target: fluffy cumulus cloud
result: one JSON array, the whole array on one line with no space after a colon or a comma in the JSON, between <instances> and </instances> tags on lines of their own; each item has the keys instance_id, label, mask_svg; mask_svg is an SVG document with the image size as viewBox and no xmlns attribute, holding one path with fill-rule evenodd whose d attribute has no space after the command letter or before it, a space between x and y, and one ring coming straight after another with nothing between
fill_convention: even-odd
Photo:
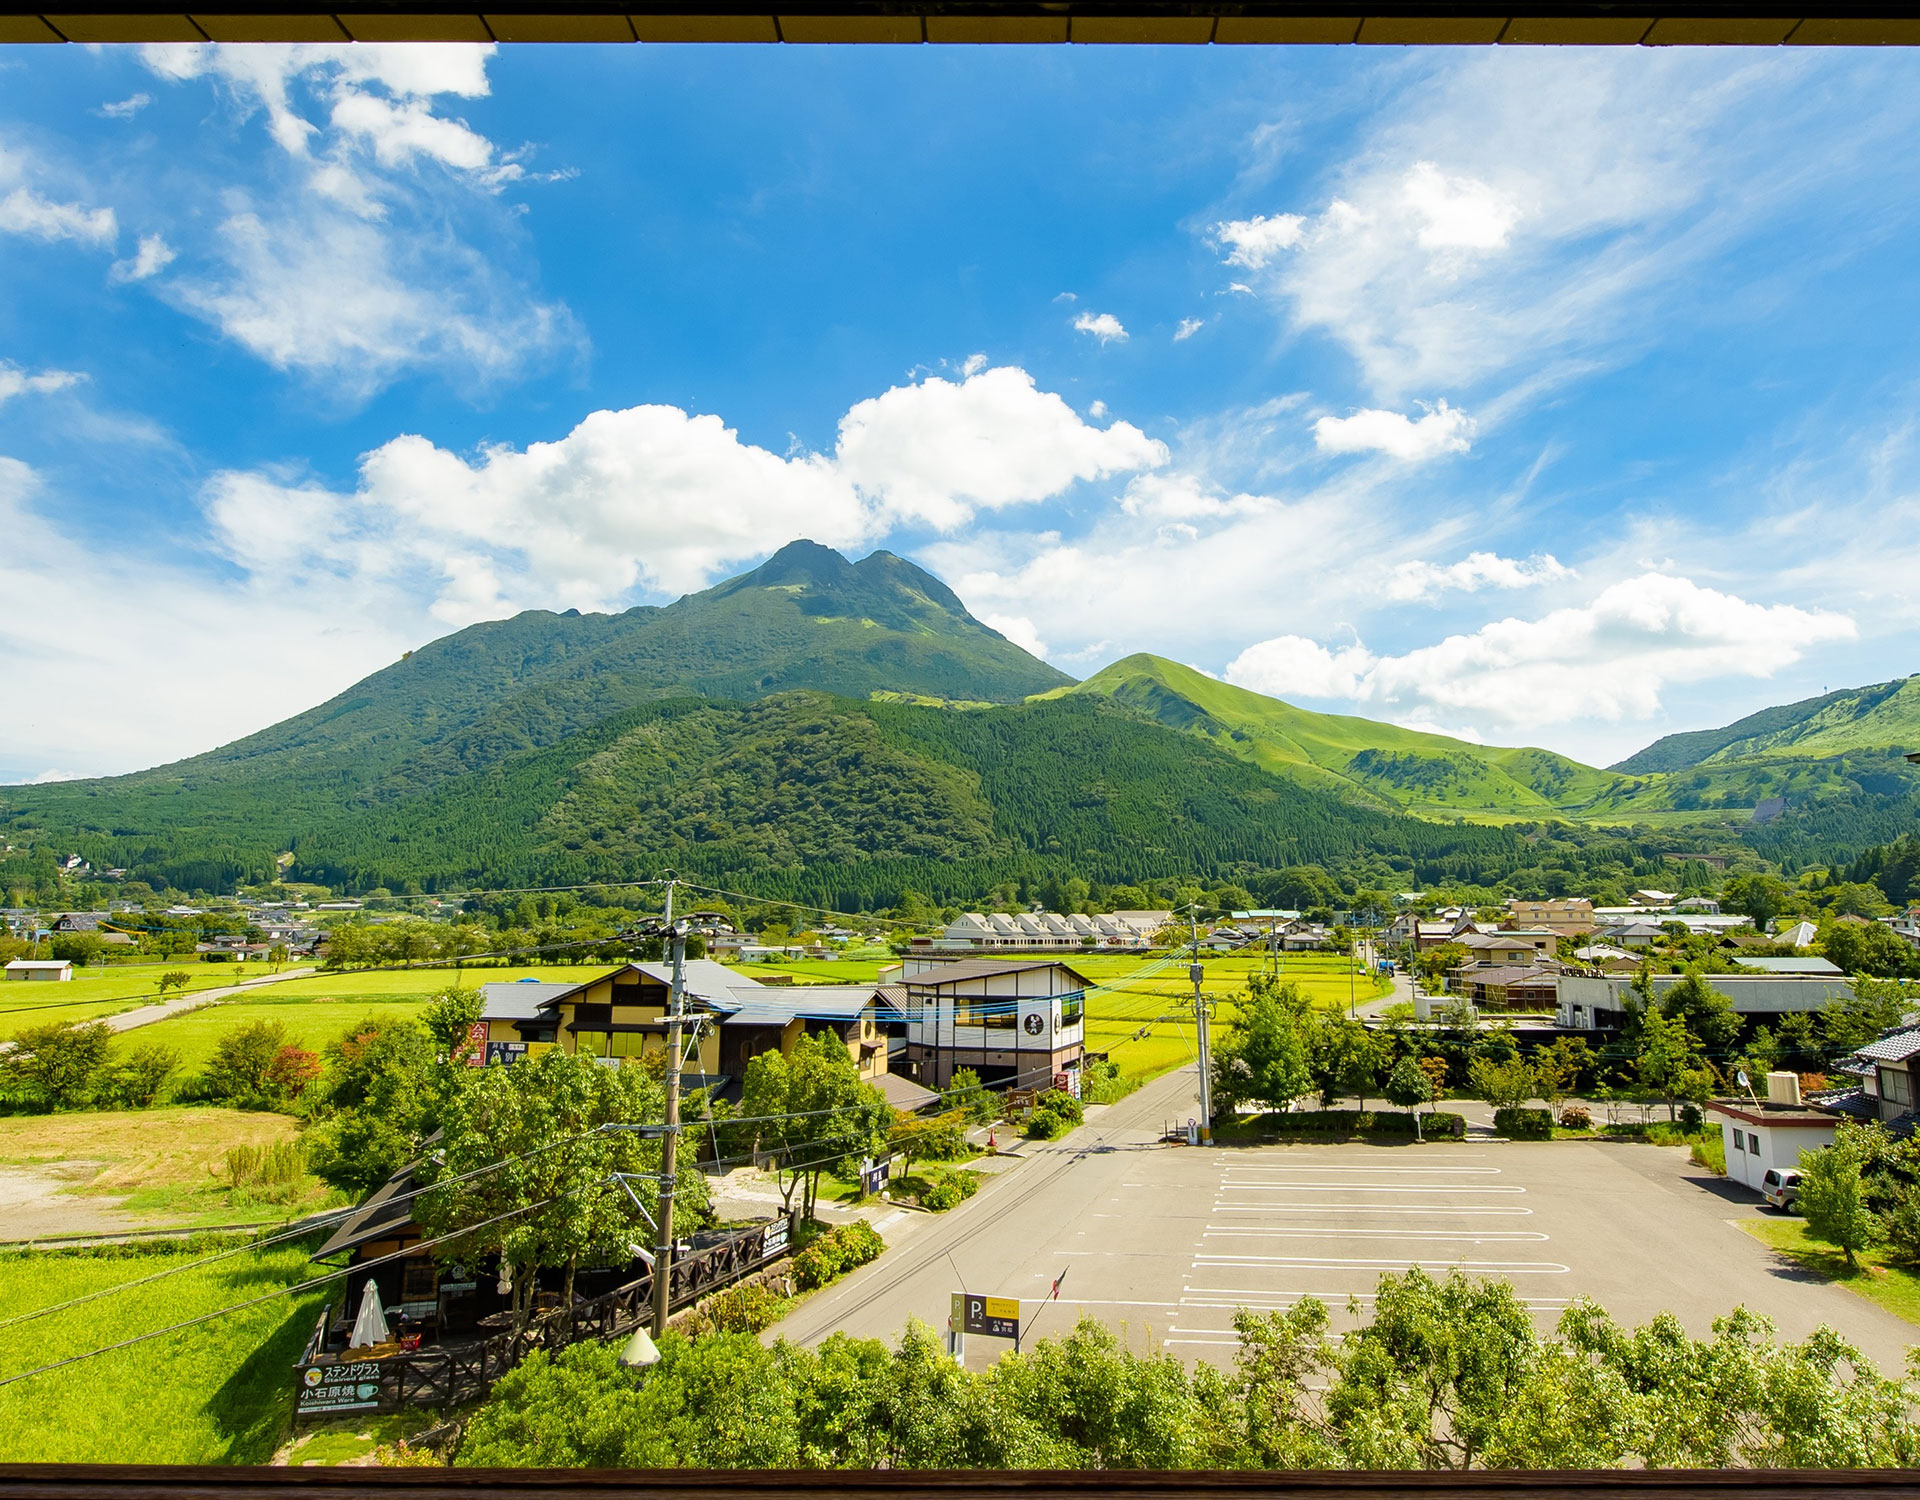
<instances>
[{"instance_id":1,"label":"fluffy cumulus cloud","mask_svg":"<svg viewBox=\"0 0 1920 1500\"><path fill-rule=\"evenodd\" d=\"M1128 332L1117 317L1110 313L1082 312L1074 318L1073 327L1094 337L1102 343L1125 341L1129 338Z\"/></svg>"},{"instance_id":2,"label":"fluffy cumulus cloud","mask_svg":"<svg viewBox=\"0 0 1920 1500\"><path fill-rule=\"evenodd\" d=\"M148 280L163 270L177 258L176 253L159 233L140 236L134 257L114 263L110 270L110 279L117 282L130 283Z\"/></svg>"},{"instance_id":3,"label":"fluffy cumulus cloud","mask_svg":"<svg viewBox=\"0 0 1920 1500\"><path fill-rule=\"evenodd\" d=\"M154 46L141 54L154 74L173 83L210 82L247 118L262 118L272 147L288 166L248 193L224 186L206 218L218 228L165 284L162 294L274 367L310 377L337 399L363 400L411 368L438 368L466 384L494 382L581 339L565 307L541 301L512 263L521 234L509 209L492 201L510 184L532 181L518 151L505 151L448 110L449 102L486 96L491 46L354 44L277 47ZM130 281L159 270L174 251L157 237L116 274Z\"/></svg>"},{"instance_id":4,"label":"fluffy cumulus cloud","mask_svg":"<svg viewBox=\"0 0 1920 1500\"><path fill-rule=\"evenodd\" d=\"M1660 709L1662 692L1670 686L1730 677L1765 678L1819 645L1854 638L1857 628L1847 615L1784 604L1762 605L1669 574L1647 573L1610 584L1585 605L1556 609L1537 619L1506 618L1401 655L1374 655L1358 643L1335 650L1294 635L1249 646L1227 668L1228 680L1268 694L1344 699L1412 712L1468 714L1508 726L1647 719Z\"/></svg>"},{"instance_id":5,"label":"fluffy cumulus cloud","mask_svg":"<svg viewBox=\"0 0 1920 1500\"><path fill-rule=\"evenodd\" d=\"M1243 220L1221 222L1214 226L1213 236L1225 252L1224 263L1256 270L1266 266L1279 252L1293 248L1302 241L1306 220L1297 214L1279 214L1271 216L1259 215Z\"/></svg>"},{"instance_id":6,"label":"fluffy cumulus cloud","mask_svg":"<svg viewBox=\"0 0 1920 1500\"><path fill-rule=\"evenodd\" d=\"M71 241L90 246L111 246L118 234L118 219L112 208L70 200L64 192L46 190L44 184L37 187L32 179L45 174L41 166L24 154L0 146L0 232L49 243Z\"/></svg>"},{"instance_id":7,"label":"fluffy cumulus cloud","mask_svg":"<svg viewBox=\"0 0 1920 1500\"><path fill-rule=\"evenodd\" d=\"M1433 601L1451 592L1474 593L1489 589L1514 590L1571 579L1575 574L1550 554L1537 554L1526 559L1506 558L1490 552L1478 551L1455 563L1441 566L1424 560L1408 560L1395 566L1384 589L1387 598L1397 601Z\"/></svg>"},{"instance_id":8,"label":"fluffy cumulus cloud","mask_svg":"<svg viewBox=\"0 0 1920 1500\"><path fill-rule=\"evenodd\" d=\"M778 455L742 440L718 418L659 405L593 413L560 440L458 456L419 436L399 436L364 457L357 488L344 494L260 472L222 474L211 485L208 507L223 552L254 577L433 580L432 616L457 625L534 606L613 608L639 593L674 594L702 587L723 571L799 534L841 548L862 543L905 521L950 529L979 512L1046 499L1083 480L1154 467L1166 461L1166 448L1126 422L1093 427L1019 369L1001 366L955 382L932 378L859 403L844 416L833 453ZM1009 614L1014 629L1032 627Z\"/></svg>"},{"instance_id":9,"label":"fluffy cumulus cloud","mask_svg":"<svg viewBox=\"0 0 1920 1500\"><path fill-rule=\"evenodd\" d=\"M858 403L842 418L834 463L836 472L891 517L920 521L948 531L981 510L993 510L1059 493L1075 482L1159 467L1168 461L1167 448L1128 422L1117 421L1102 429L1085 422L1056 394L1039 391L1030 375L1012 366L977 372L958 384L934 377Z\"/></svg>"},{"instance_id":10,"label":"fluffy cumulus cloud","mask_svg":"<svg viewBox=\"0 0 1920 1500\"><path fill-rule=\"evenodd\" d=\"M1418 462L1469 450L1476 425L1470 417L1442 400L1416 420L1397 412L1365 408L1345 418L1320 417L1313 426L1315 446L1326 452L1338 454L1378 452L1403 461Z\"/></svg>"}]
</instances>

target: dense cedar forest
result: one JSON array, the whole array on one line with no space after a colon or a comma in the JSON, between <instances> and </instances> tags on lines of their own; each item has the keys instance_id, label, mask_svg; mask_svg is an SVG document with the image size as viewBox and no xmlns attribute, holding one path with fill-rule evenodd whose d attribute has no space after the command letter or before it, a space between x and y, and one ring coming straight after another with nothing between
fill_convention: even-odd
<instances>
[{"instance_id":1,"label":"dense cedar forest","mask_svg":"<svg viewBox=\"0 0 1920 1500\"><path fill-rule=\"evenodd\" d=\"M1920 770L1904 761L1908 728L1920 735L1920 678L1837 693L1654 745L1608 772L1541 750L1477 746L1362 719L1314 713L1222 683L1162 657L1131 656L1078 685L976 620L941 581L884 551L852 564L831 549L796 541L754 571L667 606L607 615L527 613L436 640L310 711L210 753L125 777L0 789L1 885L74 853L159 888L218 893L280 873L346 891L503 887L627 878L669 864L779 896L855 910L895 905L903 889L963 902L1002 884L1077 877L1113 885L1190 874L1264 890L1286 870L1316 865L1382 889L1464 885L1553 894L1676 869L1701 853L1743 867L1841 865L1920 826Z\"/></svg>"}]
</instances>

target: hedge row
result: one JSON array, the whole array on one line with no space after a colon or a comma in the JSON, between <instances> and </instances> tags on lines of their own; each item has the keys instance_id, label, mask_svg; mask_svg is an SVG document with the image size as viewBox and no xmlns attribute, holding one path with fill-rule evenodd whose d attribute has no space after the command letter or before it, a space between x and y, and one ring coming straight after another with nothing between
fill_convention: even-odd
<instances>
[{"instance_id":1,"label":"hedge row","mask_svg":"<svg viewBox=\"0 0 1920 1500\"><path fill-rule=\"evenodd\" d=\"M1496 1109L1493 1121L1495 1132L1512 1140L1547 1140L1552 1138L1553 1116L1548 1109L1508 1107Z\"/></svg>"},{"instance_id":2,"label":"hedge row","mask_svg":"<svg viewBox=\"0 0 1920 1500\"><path fill-rule=\"evenodd\" d=\"M1290 1137L1313 1136L1344 1138L1375 1136L1413 1138L1416 1133L1415 1116L1412 1112L1356 1110L1300 1111L1263 1115L1236 1128L1237 1133ZM1464 1139L1467 1125L1462 1115L1436 1111L1419 1116L1419 1132L1427 1139Z\"/></svg>"},{"instance_id":3,"label":"hedge row","mask_svg":"<svg viewBox=\"0 0 1920 1500\"><path fill-rule=\"evenodd\" d=\"M793 1272L796 1285L802 1290L812 1290L825 1285L847 1272L875 1259L885 1248L881 1236L865 1220L856 1220L829 1229L813 1240L793 1257Z\"/></svg>"}]
</instances>

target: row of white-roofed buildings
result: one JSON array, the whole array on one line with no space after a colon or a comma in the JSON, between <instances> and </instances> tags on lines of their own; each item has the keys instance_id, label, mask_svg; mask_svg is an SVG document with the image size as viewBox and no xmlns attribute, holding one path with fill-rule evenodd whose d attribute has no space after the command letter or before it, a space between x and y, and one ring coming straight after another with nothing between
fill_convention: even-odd
<instances>
[{"instance_id":1,"label":"row of white-roofed buildings","mask_svg":"<svg viewBox=\"0 0 1920 1500\"><path fill-rule=\"evenodd\" d=\"M1036 911L1016 913L963 913L934 938L916 941L916 949L923 945L939 952L1021 952L1099 949L1143 950L1152 946L1154 935L1172 919L1170 910L1141 910L1094 914Z\"/></svg>"}]
</instances>

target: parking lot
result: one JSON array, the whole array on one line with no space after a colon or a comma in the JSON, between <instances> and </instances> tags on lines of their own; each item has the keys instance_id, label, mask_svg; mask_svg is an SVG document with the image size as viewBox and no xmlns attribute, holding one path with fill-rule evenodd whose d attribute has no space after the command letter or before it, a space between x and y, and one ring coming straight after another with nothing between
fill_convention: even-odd
<instances>
[{"instance_id":1,"label":"parking lot","mask_svg":"<svg viewBox=\"0 0 1920 1500\"><path fill-rule=\"evenodd\" d=\"M1179 1074L1102 1113L1069 1139L1033 1149L959 1209L941 1217L899 1214L882 1229L895 1248L874 1265L809 1302L775 1332L810 1343L835 1330L891 1338L911 1316L944 1328L951 1291L1024 1298L1024 1337L1063 1332L1084 1311L1125 1330L1136 1348L1152 1344L1188 1358L1230 1362L1238 1342L1230 1325L1234 1308L1285 1308L1307 1294L1321 1298L1344 1326L1350 1298L1366 1308L1381 1274L1420 1266L1439 1276L1453 1268L1510 1281L1547 1329L1574 1297L1591 1297L1628 1325L1672 1311L1696 1337L1739 1303L1772 1317L1783 1335L1798 1338L1827 1322L1891 1373L1901 1371L1914 1328L1849 1292L1808 1278L1736 1225L1766 1212L1749 1192L1688 1164L1684 1151L1641 1145L1473 1140L1433 1144L1188 1148L1158 1142L1159 1120L1182 1112ZM970 1339L966 1363L982 1367L1005 1350L1000 1340ZM1059 1301L1042 1300L1064 1272Z\"/></svg>"}]
</instances>

